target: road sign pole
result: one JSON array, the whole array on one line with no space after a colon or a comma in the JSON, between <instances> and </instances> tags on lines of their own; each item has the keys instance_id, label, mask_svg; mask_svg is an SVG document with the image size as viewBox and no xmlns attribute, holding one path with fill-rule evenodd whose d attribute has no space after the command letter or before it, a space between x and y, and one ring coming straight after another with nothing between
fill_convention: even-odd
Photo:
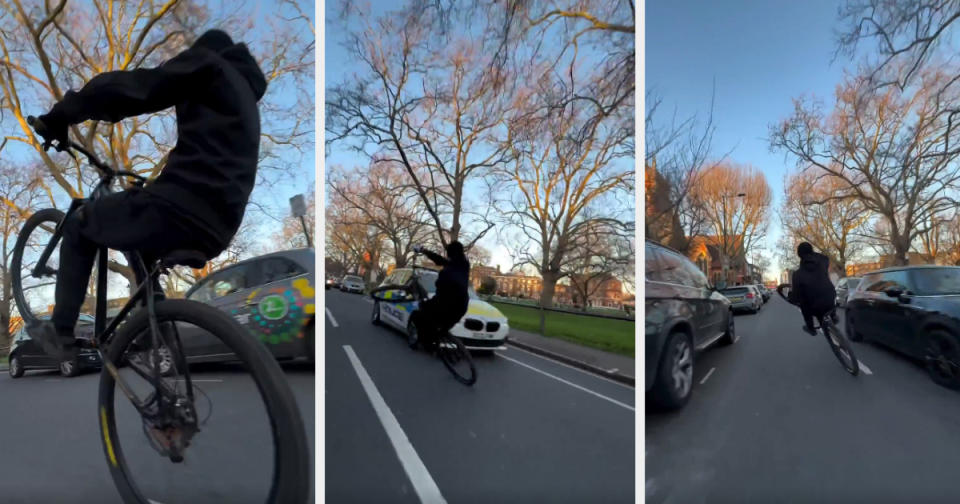
<instances>
[{"instance_id":1,"label":"road sign pole","mask_svg":"<svg viewBox=\"0 0 960 504\"><path fill-rule=\"evenodd\" d=\"M300 219L302 226L303 231L307 242L308 247L313 247L310 236L307 230L307 227L305 223L304 216L300 215Z\"/></svg>"}]
</instances>

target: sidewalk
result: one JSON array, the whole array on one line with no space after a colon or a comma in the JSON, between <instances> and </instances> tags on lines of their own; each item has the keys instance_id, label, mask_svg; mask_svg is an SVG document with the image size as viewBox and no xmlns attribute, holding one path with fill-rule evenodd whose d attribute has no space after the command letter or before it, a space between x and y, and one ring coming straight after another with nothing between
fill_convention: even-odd
<instances>
[{"instance_id":1,"label":"sidewalk","mask_svg":"<svg viewBox=\"0 0 960 504\"><path fill-rule=\"evenodd\" d=\"M551 338L511 328L507 344L553 359L631 386L635 387L635 359L633 358L588 347L557 338Z\"/></svg>"}]
</instances>

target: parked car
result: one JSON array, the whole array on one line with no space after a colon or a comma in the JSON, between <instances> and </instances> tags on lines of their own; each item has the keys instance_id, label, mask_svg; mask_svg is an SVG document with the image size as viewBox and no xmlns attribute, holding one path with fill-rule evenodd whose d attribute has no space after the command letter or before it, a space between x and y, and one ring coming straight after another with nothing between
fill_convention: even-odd
<instances>
[{"instance_id":1,"label":"parked car","mask_svg":"<svg viewBox=\"0 0 960 504\"><path fill-rule=\"evenodd\" d=\"M651 241L645 243L645 343L646 347L645 376L646 393L654 405L666 409L676 409L686 405L692 392L695 360L694 355L715 343L730 345L736 341L734 318L730 301L710 285L705 275L689 260L675 251Z\"/></svg>"},{"instance_id":2,"label":"parked car","mask_svg":"<svg viewBox=\"0 0 960 504\"><path fill-rule=\"evenodd\" d=\"M22 376L26 370L43 369L58 369L63 377L75 376L88 369L99 369L102 364L101 357L97 350L89 348L80 349L76 358L71 361L60 361L56 358L44 352L40 345L29 337L25 327L21 327L14 334L8 357L8 371L11 377L18 378ZM94 317L87 314L80 314L75 333L78 338L89 340L93 337L94 329ZM40 318L49 319L48 315Z\"/></svg>"},{"instance_id":3,"label":"parked car","mask_svg":"<svg viewBox=\"0 0 960 504\"><path fill-rule=\"evenodd\" d=\"M314 358L315 316L314 267L316 253L310 248L282 251L252 258L211 273L187 292L185 298L210 304L230 314L256 338L265 344L276 358ZM217 339L193 325L178 325L189 362L227 360L233 357L228 348ZM168 365L169 353L161 353L161 369Z\"/></svg>"},{"instance_id":4,"label":"parked car","mask_svg":"<svg viewBox=\"0 0 960 504\"><path fill-rule=\"evenodd\" d=\"M936 266L909 266L884 269L864 275L855 290L850 293L846 301L845 322L847 336L854 341L869 340L891 348L923 364L934 382L950 388L960 388L960 267Z\"/></svg>"},{"instance_id":5,"label":"parked car","mask_svg":"<svg viewBox=\"0 0 960 504\"><path fill-rule=\"evenodd\" d=\"M730 300L733 311L746 311L752 313L757 313L763 305L762 297L756 287L748 285L728 287L719 291Z\"/></svg>"},{"instance_id":6,"label":"parked car","mask_svg":"<svg viewBox=\"0 0 960 504\"><path fill-rule=\"evenodd\" d=\"M505 345L509 332L508 319L494 306L478 298L471 286L468 290L470 299L467 312L449 332L461 340L467 349L489 351L506 349ZM417 309L418 302L382 303L376 300L373 307L371 322L376 325L382 324L404 331L411 346L415 345L417 341L416 329L410 321L410 314ZM438 272L421 268L418 272L420 284L430 298L435 294ZM395 270L385 278L381 285L405 285L411 278L414 271L410 268L401 268ZM399 295L403 291L387 291L383 296Z\"/></svg>"},{"instance_id":7,"label":"parked car","mask_svg":"<svg viewBox=\"0 0 960 504\"><path fill-rule=\"evenodd\" d=\"M756 284L754 286L761 296L763 304L766 304L769 300L771 296L771 291L761 284Z\"/></svg>"},{"instance_id":8,"label":"parked car","mask_svg":"<svg viewBox=\"0 0 960 504\"><path fill-rule=\"evenodd\" d=\"M347 275L343 277L340 286L340 290L344 292L349 292L364 293L365 287L363 279L361 277L354 275Z\"/></svg>"},{"instance_id":9,"label":"parked car","mask_svg":"<svg viewBox=\"0 0 960 504\"><path fill-rule=\"evenodd\" d=\"M836 305L839 307L845 307L849 293L855 290L860 281L860 277L844 277L839 280L836 286Z\"/></svg>"},{"instance_id":10,"label":"parked car","mask_svg":"<svg viewBox=\"0 0 960 504\"><path fill-rule=\"evenodd\" d=\"M325 283L325 290L328 290L332 288L339 288L338 282L337 282L336 278L332 277L328 277Z\"/></svg>"}]
</instances>

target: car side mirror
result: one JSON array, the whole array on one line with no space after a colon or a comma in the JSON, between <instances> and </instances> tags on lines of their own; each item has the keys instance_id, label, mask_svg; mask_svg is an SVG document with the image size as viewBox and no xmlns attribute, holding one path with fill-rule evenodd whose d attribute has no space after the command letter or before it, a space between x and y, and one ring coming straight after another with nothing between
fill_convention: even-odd
<instances>
[{"instance_id":1,"label":"car side mirror","mask_svg":"<svg viewBox=\"0 0 960 504\"><path fill-rule=\"evenodd\" d=\"M899 298L904 292L903 290L897 287L892 287L890 288L889 288L884 291L887 296L893 298Z\"/></svg>"}]
</instances>

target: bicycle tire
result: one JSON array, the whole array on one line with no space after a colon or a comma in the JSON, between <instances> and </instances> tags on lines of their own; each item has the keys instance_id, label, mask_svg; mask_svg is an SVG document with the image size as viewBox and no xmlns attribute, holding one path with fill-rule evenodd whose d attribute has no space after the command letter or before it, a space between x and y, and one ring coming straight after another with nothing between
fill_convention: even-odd
<instances>
[{"instance_id":1,"label":"bicycle tire","mask_svg":"<svg viewBox=\"0 0 960 504\"><path fill-rule=\"evenodd\" d=\"M291 390L279 365L265 346L251 337L247 331L229 316L213 307L194 301L178 299L156 301L155 310L158 322L177 321L192 324L208 332L227 346L243 364L255 382L269 417L274 447L274 471L267 500L268 504L305 503L310 496L309 447L303 421ZM99 393L98 422L101 428L101 441L111 475L124 502L142 504L150 503L132 479L119 439L115 415L115 379L104 369L101 374ZM110 362L120 362L124 352L134 339L149 327L148 311L142 308L132 315L110 342L106 351ZM122 393L119 398L126 401Z\"/></svg>"},{"instance_id":2,"label":"bicycle tire","mask_svg":"<svg viewBox=\"0 0 960 504\"><path fill-rule=\"evenodd\" d=\"M841 363L845 370L854 376L859 375L859 363L847 338L832 324L825 325L821 322L822 331L833 353Z\"/></svg>"},{"instance_id":3,"label":"bicycle tire","mask_svg":"<svg viewBox=\"0 0 960 504\"><path fill-rule=\"evenodd\" d=\"M36 212L27 219L17 237L10 266L12 292L20 315L24 322L29 324L39 319L39 315L31 311L24 294L21 275L23 271L22 267L23 255L31 233L39 226L45 222L57 225L64 219L66 213L54 208L48 208Z\"/></svg>"},{"instance_id":4,"label":"bicycle tire","mask_svg":"<svg viewBox=\"0 0 960 504\"><path fill-rule=\"evenodd\" d=\"M468 386L472 386L477 381L477 374L476 369L469 352L459 338L443 335L438 338L437 349L440 358L445 366L458 381ZM465 369L458 369L457 366L465 362L467 366Z\"/></svg>"}]
</instances>

